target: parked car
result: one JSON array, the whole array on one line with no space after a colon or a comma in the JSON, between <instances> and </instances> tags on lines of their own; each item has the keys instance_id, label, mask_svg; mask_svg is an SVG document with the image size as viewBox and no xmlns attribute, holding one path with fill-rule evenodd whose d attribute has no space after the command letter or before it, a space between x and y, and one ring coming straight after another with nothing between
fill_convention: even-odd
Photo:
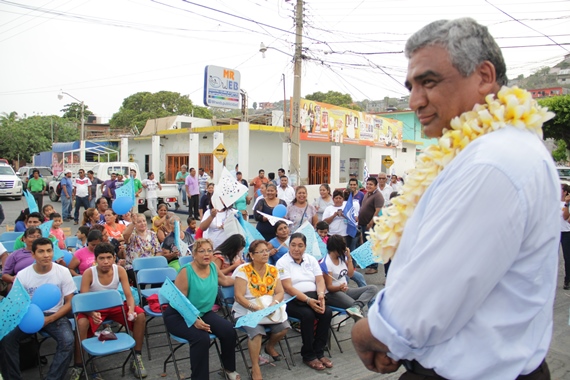
<instances>
[{"instance_id":1,"label":"parked car","mask_svg":"<svg viewBox=\"0 0 570 380\"><path fill-rule=\"evenodd\" d=\"M19 176L25 186L27 186L28 179L32 177L33 170L39 170L40 177L44 180L47 189L49 184L53 179L53 173L50 167L34 166L25 166L20 168L16 174Z\"/></svg>"},{"instance_id":2,"label":"parked car","mask_svg":"<svg viewBox=\"0 0 570 380\"><path fill-rule=\"evenodd\" d=\"M22 196L23 184L20 178L16 174L10 165L4 163L0 163L0 197L13 197L17 200L20 200Z\"/></svg>"}]
</instances>

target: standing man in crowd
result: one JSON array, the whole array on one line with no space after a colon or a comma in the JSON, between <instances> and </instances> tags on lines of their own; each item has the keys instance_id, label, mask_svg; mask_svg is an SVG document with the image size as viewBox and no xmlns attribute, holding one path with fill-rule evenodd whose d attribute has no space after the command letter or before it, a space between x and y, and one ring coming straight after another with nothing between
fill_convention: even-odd
<instances>
[{"instance_id":1,"label":"standing man in crowd","mask_svg":"<svg viewBox=\"0 0 570 380\"><path fill-rule=\"evenodd\" d=\"M506 67L501 51L486 27L469 18L453 20L440 20L427 25L408 39L405 50L409 62L406 85L410 91L410 106L416 113L429 138L441 137L453 118L463 115L461 119L483 125L485 114L493 121L506 116L492 128L486 127L450 161L424 192L407 221L391 266L386 286L378 295L368 317L356 323L352 331L353 343L359 356L369 370L383 373L394 372L403 364L407 371L399 379L489 379L546 380L551 378L545 359L552 338L554 297L556 289L560 232L560 181L552 159L536 129L549 117L536 106L529 93L523 90L507 88ZM492 106L487 105L486 97L500 91ZM475 112L467 114L476 104L484 105ZM531 126L527 115L535 115Z\"/></svg>"},{"instance_id":2,"label":"standing man in crowd","mask_svg":"<svg viewBox=\"0 0 570 380\"><path fill-rule=\"evenodd\" d=\"M112 174L111 172L111 179L104 181L101 185L101 190L103 195L106 199L109 206L110 207L112 206L112 202L115 198L115 193L117 177L117 174L113 172Z\"/></svg>"},{"instance_id":3,"label":"standing man in crowd","mask_svg":"<svg viewBox=\"0 0 570 380\"><path fill-rule=\"evenodd\" d=\"M359 213L358 220L359 227L363 241L366 241L368 237L366 233L374 224L373 216L378 216L384 204L384 198L378 188L378 183L377 179L373 177L369 177L366 182L366 190L367 192L363 199ZM378 263L370 264L365 271L365 274L374 274L378 272Z\"/></svg>"},{"instance_id":4,"label":"standing man in crowd","mask_svg":"<svg viewBox=\"0 0 570 380\"><path fill-rule=\"evenodd\" d=\"M379 173L378 178L378 188L380 192L381 192L384 199L385 205L389 201L391 193L396 190L386 183L388 182L387 174L383 173Z\"/></svg>"},{"instance_id":5,"label":"standing man in crowd","mask_svg":"<svg viewBox=\"0 0 570 380\"><path fill-rule=\"evenodd\" d=\"M66 379L69 365L71 361L74 349L74 332L67 316L71 311L71 300L76 289L76 287L68 268L52 262L54 253L52 242L46 238L39 238L33 242L31 255L36 262L17 273L17 278L31 298L38 288L45 284L53 284L61 290L61 297L57 304L50 309L44 311L44 324L43 329L55 340L57 345L53 359L45 379L62 380ZM20 340L29 335L17 327L0 340L0 366L2 377L7 380L22 379L20 368ZM27 351L24 355L35 355Z\"/></svg>"},{"instance_id":6,"label":"standing man in crowd","mask_svg":"<svg viewBox=\"0 0 570 380\"><path fill-rule=\"evenodd\" d=\"M151 213L152 217L157 216L157 199L158 197L157 190L162 190L162 185L161 187L160 181L155 180L155 176L153 172L148 172L148 178L143 181L142 185L146 190L147 206Z\"/></svg>"},{"instance_id":7,"label":"standing man in crowd","mask_svg":"<svg viewBox=\"0 0 570 380\"><path fill-rule=\"evenodd\" d=\"M62 218L66 223L72 219L71 215L72 209L72 199L73 191L72 170L66 169L60 183L61 191L60 195L62 206Z\"/></svg>"},{"instance_id":8,"label":"standing man in crowd","mask_svg":"<svg viewBox=\"0 0 570 380\"><path fill-rule=\"evenodd\" d=\"M288 177L284 175L280 177L280 185L278 188L278 198L284 201L289 206L295 197L295 191L292 187L288 185Z\"/></svg>"},{"instance_id":9,"label":"standing man in crowd","mask_svg":"<svg viewBox=\"0 0 570 380\"><path fill-rule=\"evenodd\" d=\"M358 180L355 178L351 178L349 181L348 185L348 189L351 194L352 192L353 200L357 200L359 202L359 206L362 206L362 201L364 198L364 193L360 191L359 187L358 186Z\"/></svg>"},{"instance_id":10,"label":"standing man in crowd","mask_svg":"<svg viewBox=\"0 0 570 380\"><path fill-rule=\"evenodd\" d=\"M46 186L44 180L39 176L40 174L38 169L33 169L32 176L28 181L27 185L27 189L31 192L38 206L38 210L42 210L43 204L43 198L45 191Z\"/></svg>"},{"instance_id":11,"label":"standing man in crowd","mask_svg":"<svg viewBox=\"0 0 570 380\"><path fill-rule=\"evenodd\" d=\"M349 189L350 181L350 180L354 179L358 182L357 183L358 190L365 188L364 187L361 181L357 179L357 173L355 172L351 172L353 173L350 173L349 183L347 185L347 189Z\"/></svg>"},{"instance_id":12,"label":"standing man in crowd","mask_svg":"<svg viewBox=\"0 0 570 380\"><path fill-rule=\"evenodd\" d=\"M90 169L87 173L87 176L91 182L90 191L90 208L95 208L95 201L97 198L97 186L103 184L102 180L94 176L94 172Z\"/></svg>"},{"instance_id":13,"label":"standing man in crowd","mask_svg":"<svg viewBox=\"0 0 570 380\"><path fill-rule=\"evenodd\" d=\"M258 173L258 176L253 179L250 183L251 184L249 185L254 187L254 197L258 198L257 190L259 190L261 186L261 184L267 184L269 181L267 177L265 177L265 171L261 168Z\"/></svg>"},{"instance_id":14,"label":"standing man in crowd","mask_svg":"<svg viewBox=\"0 0 570 380\"><path fill-rule=\"evenodd\" d=\"M74 224L77 225L79 218L79 210L82 206L86 210L90 207L90 203L91 197L90 193L91 181L85 176L85 172L83 169L79 169L78 173L79 177L74 179L73 180L73 196L75 203Z\"/></svg>"},{"instance_id":15,"label":"standing man in crowd","mask_svg":"<svg viewBox=\"0 0 570 380\"><path fill-rule=\"evenodd\" d=\"M199 193L200 197L204 196L205 192L206 192L207 184L211 181L211 177L206 173L205 174L204 168L199 168L199 174L198 178L199 186Z\"/></svg>"},{"instance_id":16,"label":"standing man in crowd","mask_svg":"<svg viewBox=\"0 0 570 380\"><path fill-rule=\"evenodd\" d=\"M189 174L186 179L186 190L188 198L189 206L189 215L194 217L196 220L200 220L199 207L199 202L200 190L199 179L196 172L195 168L191 168Z\"/></svg>"},{"instance_id":17,"label":"standing man in crowd","mask_svg":"<svg viewBox=\"0 0 570 380\"><path fill-rule=\"evenodd\" d=\"M178 187L179 195L181 195L182 200L182 204L187 207L187 196L185 182L186 179L189 174L187 170L187 165L181 165L181 170L177 172L175 180L176 180ZM179 207L179 203L177 201L177 207Z\"/></svg>"}]
</instances>

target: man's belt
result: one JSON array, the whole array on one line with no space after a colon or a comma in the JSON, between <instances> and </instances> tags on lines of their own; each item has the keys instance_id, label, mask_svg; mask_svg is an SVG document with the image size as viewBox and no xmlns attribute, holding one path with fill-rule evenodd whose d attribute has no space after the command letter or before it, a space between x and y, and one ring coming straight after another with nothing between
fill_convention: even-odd
<instances>
[{"instance_id":1,"label":"man's belt","mask_svg":"<svg viewBox=\"0 0 570 380\"><path fill-rule=\"evenodd\" d=\"M440 379L444 380L446 379L440 376L432 369L428 369L422 366L418 361L414 360L405 360L401 360L401 361L406 370L413 373L424 376L428 376L434 379Z\"/></svg>"}]
</instances>

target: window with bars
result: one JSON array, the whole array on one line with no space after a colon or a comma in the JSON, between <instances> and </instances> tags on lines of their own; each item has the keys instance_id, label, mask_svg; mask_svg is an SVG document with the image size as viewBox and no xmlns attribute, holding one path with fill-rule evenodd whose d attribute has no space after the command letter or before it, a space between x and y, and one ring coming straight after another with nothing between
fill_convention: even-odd
<instances>
[{"instance_id":1,"label":"window with bars","mask_svg":"<svg viewBox=\"0 0 570 380\"><path fill-rule=\"evenodd\" d=\"M200 168L204 168L204 171L209 174L211 169L212 171L213 169L213 160L214 158L212 153L205 153L203 154L199 154L199 167L195 169L197 170Z\"/></svg>"},{"instance_id":2,"label":"window with bars","mask_svg":"<svg viewBox=\"0 0 570 380\"><path fill-rule=\"evenodd\" d=\"M308 158L309 159L308 166L308 184L310 185L326 183L330 183L330 165L331 155L309 155Z\"/></svg>"},{"instance_id":3,"label":"window with bars","mask_svg":"<svg viewBox=\"0 0 570 380\"><path fill-rule=\"evenodd\" d=\"M189 159L188 155L167 155L166 176L166 183L175 183L176 176L177 172L181 170L181 165L188 165Z\"/></svg>"}]
</instances>

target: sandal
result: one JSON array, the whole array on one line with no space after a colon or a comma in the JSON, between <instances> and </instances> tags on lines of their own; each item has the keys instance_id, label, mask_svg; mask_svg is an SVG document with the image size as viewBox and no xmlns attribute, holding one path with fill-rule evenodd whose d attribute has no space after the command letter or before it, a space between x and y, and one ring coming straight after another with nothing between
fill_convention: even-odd
<instances>
[{"instance_id":1,"label":"sandal","mask_svg":"<svg viewBox=\"0 0 570 380\"><path fill-rule=\"evenodd\" d=\"M319 359L314 359L310 361L303 361L303 363L313 369L320 371L325 370L325 366L323 364Z\"/></svg>"},{"instance_id":2,"label":"sandal","mask_svg":"<svg viewBox=\"0 0 570 380\"><path fill-rule=\"evenodd\" d=\"M281 355L278 353L274 356L269 353L267 349L267 345L264 350L267 355L268 355L276 362L281 360Z\"/></svg>"},{"instance_id":3,"label":"sandal","mask_svg":"<svg viewBox=\"0 0 570 380\"><path fill-rule=\"evenodd\" d=\"M322 357L318 360L327 368L333 368L333 364L331 360L326 357Z\"/></svg>"},{"instance_id":4,"label":"sandal","mask_svg":"<svg viewBox=\"0 0 570 380\"><path fill-rule=\"evenodd\" d=\"M226 370L226 375L229 380L241 380L241 377L239 373L235 371L231 372L227 372Z\"/></svg>"}]
</instances>

